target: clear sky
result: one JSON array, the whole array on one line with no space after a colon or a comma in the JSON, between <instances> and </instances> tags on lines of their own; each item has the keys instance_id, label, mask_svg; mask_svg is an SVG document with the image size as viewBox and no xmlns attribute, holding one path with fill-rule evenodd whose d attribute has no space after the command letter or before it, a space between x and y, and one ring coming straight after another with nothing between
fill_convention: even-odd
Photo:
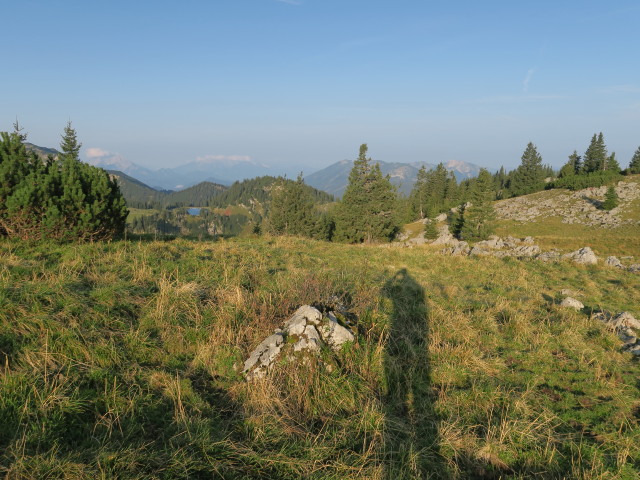
<instances>
[{"instance_id":1,"label":"clear sky","mask_svg":"<svg viewBox=\"0 0 640 480\"><path fill-rule=\"evenodd\" d=\"M3 58L0 74L0 130L10 130L17 116L29 134L29 141L44 146L57 146L64 124L71 119L85 148L101 149L150 168L179 165L206 156L243 156L285 171L310 173L342 159L356 157L360 143L368 143L373 158L390 162L464 160L490 168L517 166L527 142L534 141L545 162L559 168L574 149L583 154L594 132L603 131L608 148L625 168L640 142L640 1L563 1L291 0L125 1L19 0L1 2Z\"/></svg>"}]
</instances>

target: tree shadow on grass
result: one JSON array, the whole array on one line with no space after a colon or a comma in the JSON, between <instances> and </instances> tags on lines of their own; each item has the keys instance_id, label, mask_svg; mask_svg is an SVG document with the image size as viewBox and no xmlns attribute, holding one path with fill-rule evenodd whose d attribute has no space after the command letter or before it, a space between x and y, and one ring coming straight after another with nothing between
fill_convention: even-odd
<instances>
[{"instance_id":1,"label":"tree shadow on grass","mask_svg":"<svg viewBox=\"0 0 640 480\"><path fill-rule=\"evenodd\" d=\"M434 394L431 381L430 361L428 348L429 328L424 289L417 282L404 268L387 281L383 288L383 295L393 302L390 333L385 356L385 374L387 382L387 393L385 399L385 446L384 451L385 479L404 479L449 478L445 463L439 451L438 419L434 409Z\"/></svg>"}]
</instances>

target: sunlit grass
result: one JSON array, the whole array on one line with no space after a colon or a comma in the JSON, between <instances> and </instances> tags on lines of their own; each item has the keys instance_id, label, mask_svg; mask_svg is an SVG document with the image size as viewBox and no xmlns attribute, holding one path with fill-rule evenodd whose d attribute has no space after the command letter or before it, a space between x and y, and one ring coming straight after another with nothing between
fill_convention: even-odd
<instances>
[{"instance_id":1,"label":"sunlit grass","mask_svg":"<svg viewBox=\"0 0 640 480\"><path fill-rule=\"evenodd\" d=\"M206 242L179 240L160 242L133 241L64 246L3 241L0 247L0 471L8 478L534 478L635 478L640 470L639 363L621 350L618 338L584 313L562 310L557 304L562 289L573 289L588 308L639 313L640 276L614 269L492 258L457 258L441 256L426 248L401 249L331 244L302 239L269 237ZM236 370L251 349L302 304L324 302L337 294L357 317L357 341L336 356L325 356L332 369L315 360L298 364L284 361L263 381L247 384ZM561 248L575 248L550 227L547 235L531 234ZM638 242L619 236L626 253L638 255ZM616 243L604 235L593 245L600 254Z\"/></svg>"}]
</instances>

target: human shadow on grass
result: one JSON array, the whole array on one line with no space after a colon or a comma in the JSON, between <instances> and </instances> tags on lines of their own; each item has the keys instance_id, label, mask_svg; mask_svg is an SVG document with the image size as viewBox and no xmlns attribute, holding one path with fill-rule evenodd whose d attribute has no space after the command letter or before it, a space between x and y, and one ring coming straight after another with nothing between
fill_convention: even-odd
<instances>
[{"instance_id":1,"label":"human shadow on grass","mask_svg":"<svg viewBox=\"0 0 640 480\"><path fill-rule=\"evenodd\" d=\"M382 293L392 301L393 309L390 320L390 334L386 349L384 365L387 384L387 393L385 399L384 459L386 479L398 479L449 478L445 463L439 451L438 419L434 409L434 396L431 379L431 368L428 348L429 342L429 328L424 289L405 269L401 269L385 283Z\"/></svg>"}]
</instances>

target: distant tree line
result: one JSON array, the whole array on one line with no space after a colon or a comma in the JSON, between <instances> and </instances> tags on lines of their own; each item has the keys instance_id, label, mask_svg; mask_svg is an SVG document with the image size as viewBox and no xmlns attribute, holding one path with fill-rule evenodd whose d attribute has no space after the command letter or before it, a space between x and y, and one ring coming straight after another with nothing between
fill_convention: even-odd
<instances>
[{"instance_id":1,"label":"distant tree line","mask_svg":"<svg viewBox=\"0 0 640 480\"><path fill-rule=\"evenodd\" d=\"M147 214L137 214L129 222L128 227L131 233L140 234L179 236L185 236L195 238L212 238L222 236L235 236L245 233L251 233L247 230L251 224L260 224L260 217L254 218L246 215L235 213L216 213L207 208L202 208L197 215L190 214L186 208L177 208L173 209L152 210Z\"/></svg>"},{"instance_id":2,"label":"distant tree line","mask_svg":"<svg viewBox=\"0 0 640 480\"><path fill-rule=\"evenodd\" d=\"M117 184L104 170L81 162L79 156L81 145L77 140L76 132L69 122L65 128L61 144L61 154L56 157L50 156L43 160L34 152L26 150L25 137L16 121L13 133L0 132L0 235L25 239L50 238L64 240L82 239L87 240L112 239L123 234L128 213L125 202Z\"/></svg>"},{"instance_id":3,"label":"distant tree line","mask_svg":"<svg viewBox=\"0 0 640 480\"><path fill-rule=\"evenodd\" d=\"M256 202L265 204L270 201L273 189L280 189L285 184L291 186L295 181L281 177L265 176L257 178L235 182L226 190L210 198L206 205L210 207L224 208L230 205L249 205ZM327 193L303 184L302 187L314 204L326 204L335 200L333 196Z\"/></svg>"}]
</instances>

